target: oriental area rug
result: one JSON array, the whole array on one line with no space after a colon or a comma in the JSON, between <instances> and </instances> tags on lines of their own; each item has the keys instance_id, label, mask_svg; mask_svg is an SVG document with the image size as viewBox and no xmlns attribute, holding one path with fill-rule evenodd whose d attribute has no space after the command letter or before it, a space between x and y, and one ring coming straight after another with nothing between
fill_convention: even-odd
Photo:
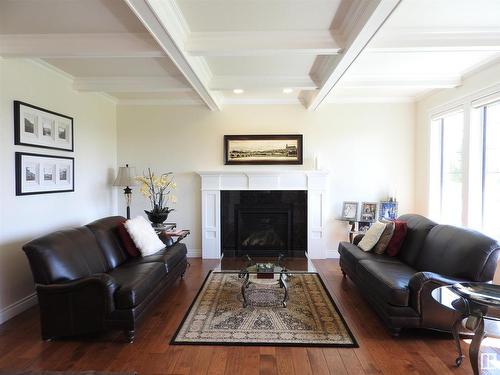
<instances>
[{"instance_id":1,"label":"oriental area rug","mask_svg":"<svg viewBox=\"0 0 500 375\"><path fill-rule=\"evenodd\" d=\"M317 273L301 273L291 274L287 280L289 297L287 307L281 306L285 290L276 285L257 285L252 282L246 290L248 306L243 308L241 289L242 282L237 273L210 272L172 340L170 344L193 345L254 345L344 347L358 347L355 339L321 279Z\"/></svg>"}]
</instances>

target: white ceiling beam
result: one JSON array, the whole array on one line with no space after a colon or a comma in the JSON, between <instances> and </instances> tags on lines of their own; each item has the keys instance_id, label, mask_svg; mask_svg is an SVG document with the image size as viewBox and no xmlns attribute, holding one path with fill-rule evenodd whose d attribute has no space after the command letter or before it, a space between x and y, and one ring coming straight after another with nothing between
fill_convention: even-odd
<instances>
[{"instance_id":1,"label":"white ceiling beam","mask_svg":"<svg viewBox=\"0 0 500 375\"><path fill-rule=\"evenodd\" d=\"M185 44L186 50L191 56L262 56L285 55L334 55L339 54L342 48L340 44L331 32L327 30L316 31L314 30L306 30L304 31L278 31L226 32L191 32Z\"/></svg>"},{"instance_id":2,"label":"white ceiling beam","mask_svg":"<svg viewBox=\"0 0 500 375\"><path fill-rule=\"evenodd\" d=\"M317 88L317 86L309 76L216 76L212 78L209 86L211 90L218 91L224 91L236 89L263 89L276 88L280 89L287 88L302 90L312 90Z\"/></svg>"},{"instance_id":3,"label":"white ceiling beam","mask_svg":"<svg viewBox=\"0 0 500 375\"><path fill-rule=\"evenodd\" d=\"M201 98L211 110L221 110L218 96L209 90L207 83L211 78L211 74L209 70L200 58L188 56L184 49L184 40L188 30L186 30L187 26L181 14L173 0L125 0L128 5L136 15L177 67Z\"/></svg>"},{"instance_id":4,"label":"white ceiling beam","mask_svg":"<svg viewBox=\"0 0 500 375\"><path fill-rule=\"evenodd\" d=\"M344 18L347 23L343 24L340 32L346 42L343 53L337 56L328 58L321 69L321 75L317 80L321 82L321 87L315 91L304 91L301 99L309 110L316 110L325 100L328 95L337 84L340 79L368 44L400 2L400 0L360 0L355 2L353 1L349 10Z\"/></svg>"},{"instance_id":5,"label":"white ceiling beam","mask_svg":"<svg viewBox=\"0 0 500 375\"><path fill-rule=\"evenodd\" d=\"M370 52L387 53L398 52L396 53L409 52L466 52L489 51L495 52L500 51L500 28L433 28L416 29L410 28L394 28L390 29L384 29L384 33L374 38L366 50Z\"/></svg>"},{"instance_id":6,"label":"white ceiling beam","mask_svg":"<svg viewBox=\"0 0 500 375\"><path fill-rule=\"evenodd\" d=\"M87 92L167 92L177 93L192 92L193 90L182 82L176 79L168 77L75 77L73 81L73 88L78 91Z\"/></svg>"},{"instance_id":7,"label":"white ceiling beam","mask_svg":"<svg viewBox=\"0 0 500 375\"><path fill-rule=\"evenodd\" d=\"M114 33L98 34L80 33L78 34L6 34L0 35L0 56L7 57L46 58L110 58L117 57L121 58L134 57L163 57L166 55L149 33Z\"/></svg>"},{"instance_id":8,"label":"white ceiling beam","mask_svg":"<svg viewBox=\"0 0 500 375\"><path fill-rule=\"evenodd\" d=\"M365 76L349 75L339 83L339 87L348 88L378 88L419 89L450 88L461 86L461 77L445 77L423 76Z\"/></svg>"}]
</instances>

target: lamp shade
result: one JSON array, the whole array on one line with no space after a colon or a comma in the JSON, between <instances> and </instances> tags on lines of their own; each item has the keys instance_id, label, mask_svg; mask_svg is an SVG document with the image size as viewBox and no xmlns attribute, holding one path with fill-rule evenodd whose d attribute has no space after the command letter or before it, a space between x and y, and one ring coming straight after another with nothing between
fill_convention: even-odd
<instances>
[{"instance_id":1,"label":"lamp shade","mask_svg":"<svg viewBox=\"0 0 500 375\"><path fill-rule=\"evenodd\" d=\"M135 178L136 176L134 167L129 167L127 164L127 166L119 168L118 174L113 184L113 186L123 187L127 187L134 186L137 184Z\"/></svg>"}]
</instances>

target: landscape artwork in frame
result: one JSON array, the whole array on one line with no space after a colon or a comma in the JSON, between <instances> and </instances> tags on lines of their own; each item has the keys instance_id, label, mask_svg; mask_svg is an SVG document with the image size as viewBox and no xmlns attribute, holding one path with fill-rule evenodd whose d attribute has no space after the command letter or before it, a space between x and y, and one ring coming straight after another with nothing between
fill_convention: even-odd
<instances>
[{"instance_id":1,"label":"landscape artwork in frame","mask_svg":"<svg viewBox=\"0 0 500 375\"><path fill-rule=\"evenodd\" d=\"M379 219L396 220L396 219L398 215L398 203L393 201L381 201L379 205Z\"/></svg>"},{"instance_id":2,"label":"landscape artwork in frame","mask_svg":"<svg viewBox=\"0 0 500 375\"><path fill-rule=\"evenodd\" d=\"M303 139L302 135L224 135L224 160L226 165L251 164L259 165L284 164L303 164Z\"/></svg>"},{"instance_id":3,"label":"landscape artwork in frame","mask_svg":"<svg viewBox=\"0 0 500 375\"><path fill-rule=\"evenodd\" d=\"M377 211L377 203L375 202L363 202L362 204L360 217L360 221L364 221L369 222L375 221L377 217L376 215Z\"/></svg>"},{"instance_id":4,"label":"landscape artwork in frame","mask_svg":"<svg viewBox=\"0 0 500 375\"><path fill-rule=\"evenodd\" d=\"M342 215L342 219L347 220L354 221L357 219L358 207L359 206L358 202L349 202L345 201L344 203L343 201Z\"/></svg>"},{"instance_id":5,"label":"landscape artwork in frame","mask_svg":"<svg viewBox=\"0 0 500 375\"><path fill-rule=\"evenodd\" d=\"M39 107L19 101L14 101L14 126L15 144L36 147L69 151L74 151L73 138L73 118Z\"/></svg>"},{"instance_id":6,"label":"landscape artwork in frame","mask_svg":"<svg viewBox=\"0 0 500 375\"><path fill-rule=\"evenodd\" d=\"M16 152L15 157L16 185L16 196L26 195L52 193L70 192L74 191L74 158L68 157L46 155Z\"/></svg>"}]
</instances>

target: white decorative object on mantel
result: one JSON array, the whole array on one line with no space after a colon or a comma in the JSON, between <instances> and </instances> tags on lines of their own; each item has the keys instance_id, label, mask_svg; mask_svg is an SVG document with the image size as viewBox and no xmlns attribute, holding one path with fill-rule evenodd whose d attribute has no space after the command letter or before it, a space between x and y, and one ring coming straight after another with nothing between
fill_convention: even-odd
<instances>
[{"instance_id":1,"label":"white decorative object on mantel","mask_svg":"<svg viewBox=\"0 0 500 375\"><path fill-rule=\"evenodd\" d=\"M325 217L327 210L327 195L328 171L309 171L291 170L289 171L249 171L245 172L229 171L209 171L199 172L201 179L202 205L202 259L219 259L221 255L221 245L220 190L307 190L307 246L308 256L313 259L326 259Z\"/></svg>"}]
</instances>

